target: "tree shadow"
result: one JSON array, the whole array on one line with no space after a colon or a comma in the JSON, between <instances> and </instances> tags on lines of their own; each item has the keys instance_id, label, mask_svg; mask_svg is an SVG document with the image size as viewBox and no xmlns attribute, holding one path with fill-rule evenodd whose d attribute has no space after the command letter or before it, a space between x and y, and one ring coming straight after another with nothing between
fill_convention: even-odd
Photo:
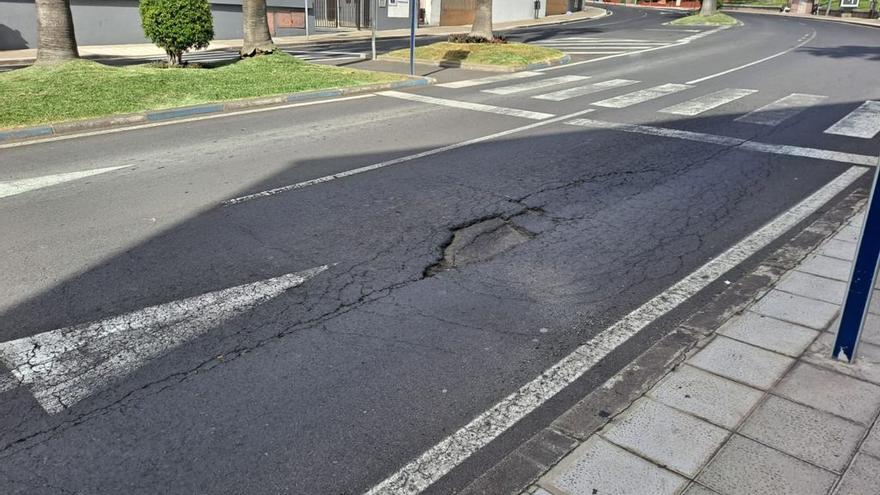
<instances>
[{"instance_id":1,"label":"tree shadow","mask_svg":"<svg viewBox=\"0 0 880 495\"><path fill-rule=\"evenodd\" d=\"M832 58L836 59L849 58L860 58L872 61L880 61L880 46L845 45L847 46L823 47L801 47L797 51L815 56Z\"/></svg>"},{"instance_id":2,"label":"tree shadow","mask_svg":"<svg viewBox=\"0 0 880 495\"><path fill-rule=\"evenodd\" d=\"M13 29L4 24L0 23L0 47L7 50L23 49L30 48L27 42L22 36L20 31Z\"/></svg>"}]
</instances>

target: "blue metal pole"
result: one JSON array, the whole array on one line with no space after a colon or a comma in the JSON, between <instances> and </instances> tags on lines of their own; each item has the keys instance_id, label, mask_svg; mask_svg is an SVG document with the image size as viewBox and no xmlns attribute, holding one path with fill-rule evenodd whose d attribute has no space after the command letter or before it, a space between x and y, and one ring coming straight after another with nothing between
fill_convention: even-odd
<instances>
[{"instance_id":1,"label":"blue metal pole","mask_svg":"<svg viewBox=\"0 0 880 495\"><path fill-rule=\"evenodd\" d=\"M414 66L415 36L418 19L418 4L419 0L410 0L410 19L411 23L410 44L410 75L414 76L415 74Z\"/></svg>"},{"instance_id":2,"label":"blue metal pole","mask_svg":"<svg viewBox=\"0 0 880 495\"><path fill-rule=\"evenodd\" d=\"M840 326L838 330L831 358L850 362L854 360L861 331L865 321L878 272L878 260L880 260L880 190L878 190L878 176L880 176L880 167L875 170L871 194L863 225L849 286L844 302Z\"/></svg>"}]
</instances>

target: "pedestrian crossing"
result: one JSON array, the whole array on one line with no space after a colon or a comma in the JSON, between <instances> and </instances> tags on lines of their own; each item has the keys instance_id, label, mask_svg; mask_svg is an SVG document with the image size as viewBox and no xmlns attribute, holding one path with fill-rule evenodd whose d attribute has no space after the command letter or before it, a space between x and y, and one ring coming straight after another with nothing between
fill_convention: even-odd
<instances>
[{"instance_id":1,"label":"pedestrian crossing","mask_svg":"<svg viewBox=\"0 0 880 495\"><path fill-rule=\"evenodd\" d=\"M621 39L590 37L568 37L534 41L533 43L543 46L554 48L571 55L615 55L644 50L660 48L680 43L676 41L661 41L637 39Z\"/></svg>"},{"instance_id":2,"label":"pedestrian crossing","mask_svg":"<svg viewBox=\"0 0 880 495\"><path fill-rule=\"evenodd\" d=\"M740 109L756 99L750 97L760 96L758 90L747 88L726 88L707 93L699 94L699 86L694 84L666 83L624 93L590 102L592 106L613 109L624 109L678 95L693 94L690 98L655 110L662 114L695 117L736 102L743 101L737 108L735 122L748 125L776 126L791 119L808 109L824 103L828 96L800 93L791 93L744 113ZM539 78L544 72L528 72L498 75L481 78L441 84L440 87L454 89L496 84L480 92L501 96L526 97L536 100L558 102L644 84L640 81L618 78L597 81L587 75L573 75ZM824 130L825 134L864 139L872 139L880 134L880 101L871 101L864 102ZM472 109L518 116L517 110L503 107ZM553 116L544 112L518 115L530 119L545 119ZM434 98L430 103L443 105L444 99ZM448 104L453 107L466 108L459 105Z\"/></svg>"}]
</instances>

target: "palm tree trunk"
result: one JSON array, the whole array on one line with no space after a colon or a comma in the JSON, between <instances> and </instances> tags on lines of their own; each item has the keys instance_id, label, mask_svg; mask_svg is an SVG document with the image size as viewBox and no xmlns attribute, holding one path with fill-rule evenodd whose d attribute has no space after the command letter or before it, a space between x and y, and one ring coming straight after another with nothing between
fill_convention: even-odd
<instances>
[{"instance_id":1,"label":"palm tree trunk","mask_svg":"<svg viewBox=\"0 0 880 495\"><path fill-rule=\"evenodd\" d=\"M268 25L266 0L242 0L242 13L244 38L243 45L240 52L241 56L245 57L274 52L275 47L270 34Z\"/></svg>"},{"instance_id":2,"label":"palm tree trunk","mask_svg":"<svg viewBox=\"0 0 880 495\"><path fill-rule=\"evenodd\" d=\"M699 15L703 16L707 16L712 15L716 12L717 9L716 4L716 0L702 0L701 7Z\"/></svg>"},{"instance_id":3,"label":"palm tree trunk","mask_svg":"<svg viewBox=\"0 0 880 495\"><path fill-rule=\"evenodd\" d=\"M474 20L470 34L471 37L482 38L488 40L493 40L492 23L492 4L493 0L476 0Z\"/></svg>"},{"instance_id":4,"label":"palm tree trunk","mask_svg":"<svg viewBox=\"0 0 880 495\"><path fill-rule=\"evenodd\" d=\"M69 0L35 0L36 5L38 28L38 47L36 64L50 64L79 58Z\"/></svg>"}]
</instances>

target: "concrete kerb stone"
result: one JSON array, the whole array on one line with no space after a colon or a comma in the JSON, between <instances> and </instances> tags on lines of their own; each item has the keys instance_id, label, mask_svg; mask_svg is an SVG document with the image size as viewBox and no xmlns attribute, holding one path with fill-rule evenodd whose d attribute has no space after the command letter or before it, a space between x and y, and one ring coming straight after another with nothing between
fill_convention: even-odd
<instances>
[{"instance_id":1,"label":"concrete kerb stone","mask_svg":"<svg viewBox=\"0 0 880 495\"><path fill-rule=\"evenodd\" d=\"M372 92L381 90L409 88L433 84L436 80L429 77L409 76L408 79L387 83L372 84L334 89L309 91L269 97L262 97L151 111L76 121L63 122L47 125L0 131L0 143L25 140L35 138L120 127L142 123L166 121L207 114L213 114L258 107L268 107L280 104Z\"/></svg>"},{"instance_id":2,"label":"concrete kerb stone","mask_svg":"<svg viewBox=\"0 0 880 495\"><path fill-rule=\"evenodd\" d=\"M506 66L486 64L477 64L451 60L444 60L436 61L424 59L415 59L416 64L447 68L456 68L468 70L491 72L500 72L507 73L541 69L561 65L565 65L571 61L571 57L568 54L551 60L524 65L514 66ZM379 55L376 60L383 61L403 63L408 63L408 59L403 59L386 55Z\"/></svg>"}]
</instances>

